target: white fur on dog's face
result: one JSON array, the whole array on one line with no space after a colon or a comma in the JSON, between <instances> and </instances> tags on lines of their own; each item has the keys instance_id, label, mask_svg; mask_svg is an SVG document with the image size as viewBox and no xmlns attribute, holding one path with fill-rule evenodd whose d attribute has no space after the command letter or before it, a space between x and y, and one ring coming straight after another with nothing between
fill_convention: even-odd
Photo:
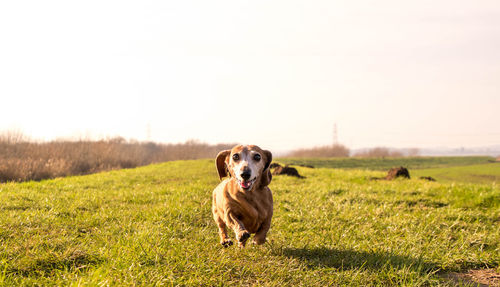
<instances>
[{"instance_id":1,"label":"white fur on dog's face","mask_svg":"<svg viewBox=\"0 0 500 287\"><path fill-rule=\"evenodd\" d=\"M231 150L228 167L235 178L238 182L240 188L246 191L249 191L253 189L255 183L260 175L261 175L265 165L265 157L262 153L255 149L240 146ZM244 180L241 175L245 171L250 172L250 177L248 180Z\"/></svg>"}]
</instances>

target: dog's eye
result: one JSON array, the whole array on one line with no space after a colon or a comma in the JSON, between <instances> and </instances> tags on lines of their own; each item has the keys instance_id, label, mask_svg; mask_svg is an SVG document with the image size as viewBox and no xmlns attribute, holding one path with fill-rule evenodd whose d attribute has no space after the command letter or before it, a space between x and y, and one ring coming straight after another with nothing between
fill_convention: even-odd
<instances>
[{"instance_id":1,"label":"dog's eye","mask_svg":"<svg viewBox=\"0 0 500 287\"><path fill-rule=\"evenodd\" d=\"M253 157L254 160L256 161L260 161L261 157L261 155L259 154L255 154Z\"/></svg>"},{"instance_id":2,"label":"dog's eye","mask_svg":"<svg viewBox=\"0 0 500 287\"><path fill-rule=\"evenodd\" d=\"M239 154L235 154L231 157L234 158L232 159L236 161L240 159L240 158Z\"/></svg>"}]
</instances>

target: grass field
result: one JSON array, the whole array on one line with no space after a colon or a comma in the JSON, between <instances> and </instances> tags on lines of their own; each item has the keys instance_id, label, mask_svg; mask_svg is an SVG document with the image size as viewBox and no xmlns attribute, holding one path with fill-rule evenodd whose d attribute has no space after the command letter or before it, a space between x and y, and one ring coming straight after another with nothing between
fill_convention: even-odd
<instances>
[{"instance_id":1,"label":"grass field","mask_svg":"<svg viewBox=\"0 0 500 287\"><path fill-rule=\"evenodd\" d=\"M275 175L270 186L274 193L275 211L267 244L239 249L235 246L225 249L218 244L217 229L211 215L211 191L219 182L212 159L191 161L178 161L132 169L34 182L0 184L0 285L97 285L101 286L160 285L172 286L179 285L232 286L246 285L267 286L326 286L333 285L356 286L452 286L452 282L442 278L445 273L487 268L500 269L500 187L495 184L482 184L429 182L421 180L369 181L369 177L384 174L380 171L315 168L298 168L304 179Z\"/></svg>"},{"instance_id":2,"label":"grass field","mask_svg":"<svg viewBox=\"0 0 500 287\"><path fill-rule=\"evenodd\" d=\"M500 184L500 162L492 163L476 165L461 166L457 166L446 168L437 168L414 170L412 174L418 177L423 176L430 176L444 182L458 182L481 183L492 183L494 182Z\"/></svg>"},{"instance_id":3,"label":"grass field","mask_svg":"<svg viewBox=\"0 0 500 287\"><path fill-rule=\"evenodd\" d=\"M359 169L379 171L386 171L393 167L403 166L409 169L411 177L418 178L424 176L430 176L441 182L452 183L452 182L473 183L481 183L485 184L500 183L500 162L496 162L494 158L485 156L470 156L468 157L411 157L389 158L329 158L325 159L321 158L280 158L276 160L283 164L312 166L313 167L352 169ZM386 175L381 173L380 176Z\"/></svg>"},{"instance_id":4,"label":"grass field","mask_svg":"<svg viewBox=\"0 0 500 287\"><path fill-rule=\"evenodd\" d=\"M387 170L396 166L403 166L410 169L439 168L457 166L461 166L490 163L495 161L494 158L485 156L470 156L466 157L407 157L385 158L358 158L354 157L346 158L281 158L276 160L284 164L297 165L309 165L318 168L332 168L355 169L382 170Z\"/></svg>"}]
</instances>

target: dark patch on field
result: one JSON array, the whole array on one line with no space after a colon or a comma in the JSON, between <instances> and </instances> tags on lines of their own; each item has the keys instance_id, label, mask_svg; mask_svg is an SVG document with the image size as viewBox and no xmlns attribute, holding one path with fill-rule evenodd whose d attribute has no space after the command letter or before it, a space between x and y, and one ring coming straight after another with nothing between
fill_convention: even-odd
<instances>
[{"instance_id":1,"label":"dark patch on field","mask_svg":"<svg viewBox=\"0 0 500 287\"><path fill-rule=\"evenodd\" d=\"M281 165L277 163L274 163L270 165L270 168L273 169L272 174L273 175L285 175L292 176L300 178L305 178L305 177L300 175L297 170L296 168L288 166L289 165L283 166L281 166Z\"/></svg>"},{"instance_id":2,"label":"dark patch on field","mask_svg":"<svg viewBox=\"0 0 500 287\"><path fill-rule=\"evenodd\" d=\"M276 168L281 166L281 164L274 162L270 164L269 168L272 169Z\"/></svg>"},{"instance_id":3,"label":"dark patch on field","mask_svg":"<svg viewBox=\"0 0 500 287\"><path fill-rule=\"evenodd\" d=\"M430 199L418 199L416 200L398 200L394 202L398 205L401 205L412 208L413 207L420 207L435 208L439 208L447 206L449 204L443 202L428 200Z\"/></svg>"},{"instance_id":4,"label":"dark patch on field","mask_svg":"<svg viewBox=\"0 0 500 287\"><path fill-rule=\"evenodd\" d=\"M408 169L402 166L398 167L394 167L390 169L385 177L370 177L369 180L393 180L397 178L410 179L410 175Z\"/></svg>"},{"instance_id":5,"label":"dark patch on field","mask_svg":"<svg viewBox=\"0 0 500 287\"><path fill-rule=\"evenodd\" d=\"M396 178L403 178L410 179L410 175L408 169L402 166L399 167L391 168L388 172L387 176L384 178L387 180L392 180Z\"/></svg>"},{"instance_id":6,"label":"dark patch on field","mask_svg":"<svg viewBox=\"0 0 500 287\"><path fill-rule=\"evenodd\" d=\"M406 194L411 196L415 196L421 194L421 192L417 191L410 191L403 194Z\"/></svg>"},{"instance_id":7,"label":"dark patch on field","mask_svg":"<svg viewBox=\"0 0 500 287\"><path fill-rule=\"evenodd\" d=\"M347 191L343 189L337 189L335 190L331 190L326 194L329 196L339 195Z\"/></svg>"},{"instance_id":8,"label":"dark patch on field","mask_svg":"<svg viewBox=\"0 0 500 287\"><path fill-rule=\"evenodd\" d=\"M157 201L156 199L150 198L145 198L133 197L131 198L127 198L123 199L123 202L127 204L148 205L151 205L156 203Z\"/></svg>"},{"instance_id":9,"label":"dark patch on field","mask_svg":"<svg viewBox=\"0 0 500 287\"><path fill-rule=\"evenodd\" d=\"M21 205L17 205L13 206L4 206L0 207L0 210L15 210L24 211L30 208L29 206L23 206L25 205L19 206Z\"/></svg>"},{"instance_id":10,"label":"dark patch on field","mask_svg":"<svg viewBox=\"0 0 500 287\"><path fill-rule=\"evenodd\" d=\"M458 273L460 272L451 272L443 274L442 277L445 280L455 284L458 286L461 286L465 284L471 284L474 286L482 287L495 286L500 286L500 273L492 269L478 269L474 270L470 270L467 272Z\"/></svg>"},{"instance_id":11,"label":"dark patch on field","mask_svg":"<svg viewBox=\"0 0 500 287\"><path fill-rule=\"evenodd\" d=\"M500 195L496 195L494 194L484 198L480 203L479 206L489 208L497 206L500 206Z\"/></svg>"},{"instance_id":12,"label":"dark patch on field","mask_svg":"<svg viewBox=\"0 0 500 287\"><path fill-rule=\"evenodd\" d=\"M358 204L363 203L377 205L381 204L381 201L373 198L359 197L355 198L342 199L340 202L342 204L347 204L349 205L354 204Z\"/></svg>"},{"instance_id":13,"label":"dark patch on field","mask_svg":"<svg viewBox=\"0 0 500 287\"><path fill-rule=\"evenodd\" d=\"M73 212L69 211L62 211L58 212L55 212L55 216L63 218L72 218L76 215Z\"/></svg>"},{"instance_id":14,"label":"dark patch on field","mask_svg":"<svg viewBox=\"0 0 500 287\"><path fill-rule=\"evenodd\" d=\"M78 235L82 234L86 234L91 232L91 228L80 227L76 229L78 230L76 231L80 234Z\"/></svg>"},{"instance_id":15,"label":"dark patch on field","mask_svg":"<svg viewBox=\"0 0 500 287\"><path fill-rule=\"evenodd\" d=\"M76 210L84 212L87 211L92 211L97 209L97 206L92 207L90 206L80 206L76 207Z\"/></svg>"},{"instance_id":16,"label":"dark patch on field","mask_svg":"<svg viewBox=\"0 0 500 287\"><path fill-rule=\"evenodd\" d=\"M325 267L335 268L344 270L349 269L380 269L387 265L400 269L405 268L409 268L423 272L429 272L438 269L435 264L418 259L387 252L370 252L350 250L344 250L322 247L320 248L284 248L282 252L285 256L298 259L305 262L310 268Z\"/></svg>"},{"instance_id":17,"label":"dark patch on field","mask_svg":"<svg viewBox=\"0 0 500 287\"><path fill-rule=\"evenodd\" d=\"M465 284L472 284L475 286L500 286L500 273L494 269L477 269L477 265L470 262L463 262L463 268L474 268L466 272L439 272L440 268L434 263L426 261L420 258L415 258L400 255L389 252L370 252L329 248L325 247L315 248L309 248L285 248L280 251L285 256L303 261L307 267L313 269L318 268L335 268L341 270L367 269L376 270L382 269L389 265L395 269L410 269L422 274L429 273L437 273L440 278L458 286Z\"/></svg>"},{"instance_id":18,"label":"dark patch on field","mask_svg":"<svg viewBox=\"0 0 500 287\"><path fill-rule=\"evenodd\" d=\"M167 257L166 257L162 254L155 254L154 258L151 256L146 255L148 254L144 254L141 256L140 263L139 261L140 266L156 266L164 264L167 262Z\"/></svg>"},{"instance_id":19,"label":"dark patch on field","mask_svg":"<svg viewBox=\"0 0 500 287\"><path fill-rule=\"evenodd\" d=\"M18 264L22 266L15 268L7 268L6 273L11 275L27 277L36 276L47 276L52 274L56 271L63 271L70 270L75 271L88 269L92 265L103 263L105 260L97 256L86 253L85 251L76 250L66 255L62 255L58 256L53 254L48 254L46 258L41 258L31 261L26 265Z\"/></svg>"}]
</instances>

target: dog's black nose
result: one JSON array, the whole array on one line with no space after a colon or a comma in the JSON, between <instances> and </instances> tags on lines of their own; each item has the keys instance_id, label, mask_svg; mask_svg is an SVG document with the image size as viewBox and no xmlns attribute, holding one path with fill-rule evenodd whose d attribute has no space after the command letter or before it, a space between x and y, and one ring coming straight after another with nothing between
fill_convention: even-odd
<instances>
[{"instance_id":1,"label":"dog's black nose","mask_svg":"<svg viewBox=\"0 0 500 287\"><path fill-rule=\"evenodd\" d=\"M245 170L241 173L241 177L245 180L246 180L250 179L251 175L251 174L250 170Z\"/></svg>"}]
</instances>

